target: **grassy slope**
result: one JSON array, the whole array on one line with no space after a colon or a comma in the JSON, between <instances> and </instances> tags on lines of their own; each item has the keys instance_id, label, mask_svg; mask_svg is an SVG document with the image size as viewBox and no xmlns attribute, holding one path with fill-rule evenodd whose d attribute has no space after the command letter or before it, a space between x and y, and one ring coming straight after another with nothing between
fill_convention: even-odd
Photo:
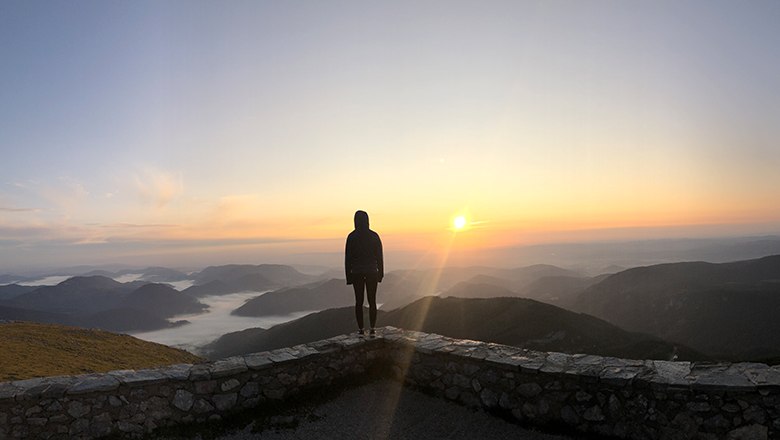
<instances>
[{"instance_id":1,"label":"grassy slope","mask_svg":"<svg viewBox=\"0 0 780 440\"><path fill-rule=\"evenodd\" d=\"M100 330L27 322L0 323L0 381L17 380L43 376L68 375L108 371L120 369L138 369L180 363L200 362L200 358L185 351L158 344L140 340L130 336L116 334Z\"/></svg>"}]
</instances>

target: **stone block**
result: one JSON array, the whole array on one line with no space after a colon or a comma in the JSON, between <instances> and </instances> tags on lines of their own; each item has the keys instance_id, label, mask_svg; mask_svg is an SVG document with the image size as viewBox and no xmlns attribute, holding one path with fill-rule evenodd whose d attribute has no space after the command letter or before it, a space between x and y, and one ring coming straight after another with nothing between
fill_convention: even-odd
<instances>
[{"instance_id":1,"label":"stone block","mask_svg":"<svg viewBox=\"0 0 780 440\"><path fill-rule=\"evenodd\" d=\"M314 348L304 344L295 346L290 349L291 354L298 359L303 359L318 355L320 354L319 351Z\"/></svg>"},{"instance_id":2,"label":"stone block","mask_svg":"<svg viewBox=\"0 0 780 440\"><path fill-rule=\"evenodd\" d=\"M520 384L517 388L517 393L526 398L530 398L534 397L538 395L542 392L542 388L539 384L532 382L528 382L530 383L526 383Z\"/></svg>"},{"instance_id":3,"label":"stone block","mask_svg":"<svg viewBox=\"0 0 780 440\"><path fill-rule=\"evenodd\" d=\"M223 392L229 391L241 385L241 382L234 378L229 379L229 380L222 382L220 386L220 390Z\"/></svg>"},{"instance_id":4,"label":"stone block","mask_svg":"<svg viewBox=\"0 0 780 440\"><path fill-rule=\"evenodd\" d=\"M568 406L564 406L561 410L560 416L563 421L567 424L571 426L577 425L580 421L579 417L576 412L572 407Z\"/></svg>"},{"instance_id":5,"label":"stone block","mask_svg":"<svg viewBox=\"0 0 780 440\"><path fill-rule=\"evenodd\" d=\"M254 397L259 395L259 384L256 382L249 382L242 387L240 391L240 396L247 398Z\"/></svg>"},{"instance_id":6,"label":"stone block","mask_svg":"<svg viewBox=\"0 0 780 440\"><path fill-rule=\"evenodd\" d=\"M188 380L190 376L190 372L193 367L193 364L176 364L168 366L159 368L155 370L169 378L176 381L181 381Z\"/></svg>"},{"instance_id":7,"label":"stone block","mask_svg":"<svg viewBox=\"0 0 780 440\"><path fill-rule=\"evenodd\" d=\"M194 387L195 393L200 394L211 394L215 392L218 384L216 380L206 380L194 382Z\"/></svg>"},{"instance_id":8,"label":"stone block","mask_svg":"<svg viewBox=\"0 0 780 440\"><path fill-rule=\"evenodd\" d=\"M14 399L15 395L21 390L10 382L4 382L0 384L0 401Z\"/></svg>"},{"instance_id":9,"label":"stone block","mask_svg":"<svg viewBox=\"0 0 780 440\"><path fill-rule=\"evenodd\" d=\"M181 390L177 390L173 400L173 406L181 410L186 412L190 410L194 403L194 395L188 391L179 389Z\"/></svg>"},{"instance_id":10,"label":"stone block","mask_svg":"<svg viewBox=\"0 0 780 440\"><path fill-rule=\"evenodd\" d=\"M729 440L768 440L768 427L761 425L755 424L741 427L728 432L726 439Z\"/></svg>"},{"instance_id":11,"label":"stone block","mask_svg":"<svg viewBox=\"0 0 780 440\"><path fill-rule=\"evenodd\" d=\"M548 352L545 358L545 366L550 366L565 367L573 362L573 356L568 354L555 352Z\"/></svg>"},{"instance_id":12,"label":"stone block","mask_svg":"<svg viewBox=\"0 0 780 440\"><path fill-rule=\"evenodd\" d=\"M197 414L201 414L209 412L214 411L214 406L210 403L204 399L197 399L193 405L192 411Z\"/></svg>"},{"instance_id":13,"label":"stone block","mask_svg":"<svg viewBox=\"0 0 780 440\"><path fill-rule=\"evenodd\" d=\"M113 371L107 374L117 379L121 383L130 386L141 386L161 383L171 379L159 370L150 369L145 370L140 370L136 371L132 370L125 370Z\"/></svg>"},{"instance_id":14,"label":"stone block","mask_svg":"<svg viewBox=\"0 0 780 440\"><path fill-rule=\"evenodd\" d=\"M134 433L139 434L144 432L143 426L125 421L121 420L117 422L117 427L121 432L128 433Z\"/></svg>"},{"instance_id":15,"label":"stone block","mask_svg":"<svg viewBox=\"0 0 780 440\"><path fill-rule=\"evenodd\" d=\"M754 384L760 387L780 388L780 369L776 368L770 368L762 364L755 366L751 366L743 371L743 374Z\"/></svg>"},{"instance_id":16,"label":"stone block","mask_svg":"<svg viewBox=\"0 0 780 440\"><path fill-rule=\"evenodd\" d=\"M603 413L601 408L597 405L593 405L584 412L582 416L585 420L592 422L597 422L604 421L606 418Z\"/></svg>"},{"instance_id":17,"label":"stone block","mask_svg":"<svg viewBox=\"0 0 780 440\"><path fill-rule=\"evenodd\" d=\"M249 369L254 370L263 370L272 367L274 363L270 358L268 353L256 353L244 356L245 363Z\"/></svg>"},{"instance_id":18,"label":"stone block","mask_svg":"<svg viewBox=\"0 0 780 440\"><path fill-rule=\"evenodd\" d=\"M275 400L279 400L283 398L285 394L285 393L284 389L278 388L274 388L270 389L267 389L263 390L263 393L267 398Z\"/></svg>"},{"instance_id":19,"label":"stone block","mask_svg":"<svg viewBox=\"0 0 780 440\"><path fill-rule=\"evenodd\" d=\"M460 393L460 389L456 386L452 386L452 387L447 388L445 392L445 397L451 400L455 400L459 397Z\"/></svg>"},{"instance_id":20,"label":"stone block","mask_svg":"<svg viewBox=\"0 0 780 440\"><path fill-rule=\"evenodd\" d=\"M223 394L215 395L211 398L214 404L219 411L226 411L232 409L236 405L237 399L237 393L231 393L229 394Z\"/></svg>"},{"instance_id":21,"label":"stone block","mask_svg":"<svg viewBox=\"0 0 780 440\"><path fill-rule=\"evenodd\" d=\"M246 363L243 356L236 356L214 361L210 366L209 370L212 378L219 378L226 377L242 373L248 370Z\"/></svg>"},{"instance_id":22,"label":"stone block","mask_svg":"<svg viewBox=\"0 0 780 440\"><path fill-rule=\"evenodd\" d=\"M89 414L91 410L91 406L80 401L71 401L67 406L67 412L72 418L78 419Z\"/></svg>"},{"instance_id":23,"label":"stone block","mask_svg":"<svg viewBox=\"0 0 780 440\"><path fill-rule=\"evenodd\" d=\"M192 366L189 371L189 381L202 381L211 379L210 364L205 363L203 364L197 364Z\"/></svg>"},{"instance_id":24,"label":"stone block","mask_svg":"<svg viewBox=\"0 0 780 440\"><path fill-rule=\"evenodd\" d=\"M292 354L288 351L284 349L276 350L269 352L269 358L272 362L277 363L281 363L293 361L298 359Z\"/></svg>"},{"instance_id":25,"label":"stone block","mask_svg":"<svg viewBox=\"0 0 780 440\"><path fill-rule=\"evenodd\" d=\"M691 386L693 390L710 391L754 391L758 387L754 383L750 381L746 375L741 372L729 369L725 370L714 370L692 374L694 377Z\"/></svg>"},{"instance_id":26,"label":"stone block","mask_svg":"<svg viewBox=\"0 0 780 440\"><path fill-rule=\"evenodd\" d=\"M643 367L624 366L620 367L612 366L614 367L606 367L601 373L599 377L599 381L610 385L619 386L625 386L631 383L638 375L644 371Z\"/></svg>"},{"instance_id":27,"label":"stone block","mask_svg":"<svg viewBox=\"0 0 780 440\"><path fill-rule=\"evenodd\" d=\"M481 401L483 405L489 408L495 408L498 404L498 395L490 389L486 388L481 391L479 395Z\"/></svg>"}]
</instances>

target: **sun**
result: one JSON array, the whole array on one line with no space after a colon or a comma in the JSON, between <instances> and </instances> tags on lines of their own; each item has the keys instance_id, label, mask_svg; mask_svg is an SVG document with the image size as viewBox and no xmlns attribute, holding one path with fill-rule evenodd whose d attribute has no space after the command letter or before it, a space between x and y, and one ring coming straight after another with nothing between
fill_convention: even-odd
<instances>
[{"instance_id":1,"label":"sun","mask_svg":"<svg viewBox=\"0 0 780 440\"><path fill-rule=\"evenodd\" d=\"M465 217L461 215L457 216L453 219L453 226L455 230L461 230L465 228L467 224L467 221Z\"/></svg>"}]
</instances>

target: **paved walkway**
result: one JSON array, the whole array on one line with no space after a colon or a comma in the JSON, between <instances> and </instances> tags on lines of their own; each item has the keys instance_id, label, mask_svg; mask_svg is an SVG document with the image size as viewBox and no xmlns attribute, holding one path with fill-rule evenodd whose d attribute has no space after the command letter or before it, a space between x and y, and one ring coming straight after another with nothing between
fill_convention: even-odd
<instances>
[{"instance_id":1,"label":"paved walkway","mask_svg":"<svg viewBox=\"0 0 780 440\"><path fill-rule=\"evenodd\" d=\"M323 439L420 440L431 439L466 440L478 439L487 440L512 439L543 440L565 440L571 437L546 434L527 430L484 412L472 410L442 399L438 399L403 387L398 383L390 381L381 381L345 391L336 398L317 405L272 417L270 426L257 433L251 433L252 426L248 426L243 430L220 436L218 440L282 440L299 439L314 440Z\"/></svg>"}]
</instances>

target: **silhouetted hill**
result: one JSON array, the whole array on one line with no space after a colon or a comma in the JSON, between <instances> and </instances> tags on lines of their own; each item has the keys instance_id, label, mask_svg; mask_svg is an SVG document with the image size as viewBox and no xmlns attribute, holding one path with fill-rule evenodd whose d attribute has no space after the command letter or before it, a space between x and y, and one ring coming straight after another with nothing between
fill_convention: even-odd
<instances>
[{"instance_id":1,"label":"silhouetted hill","mask_svg":"<svg viewBox=\"0 0 780 440\"><path fill-rule=\"evenodd\" d=\"M457 338L466 338L494 342L545 351L556 351L572 353L586 353L640 359L669 359L676 353L681 358L700 358L700 355L684 347L678 346L676 351L674 345L650 336L628 332L592 316L572 312L555 306L524 298L506 298L470 299L426 297L405 307L388 313L385 318L388 324L397 327L441 334Z\"/></svg>"},{"instance_id":2,"label":"silhouetted hill","mask_svg":"<svg viewBox=\"0 0 780 440\"><path fill-rule=\"evenodd\" d=\"M123 284L106 277L98 276L89 277L73 277L54 286L44 286L11 299L5 302L9 306L13 307L62 313L89 313L116 307L122 300L125 295L138 286L134 284Z\"/></svg>"},{"instance_id":3,"label":"silhouetted hill","mask_svg":"<svg viewBox=\"0 0 780 440\"><path fill-rule=\"evenodd\" d=\"M28 321L46 323L52 323L65 324L71 322L69 315L64 314L18 308L14 307L0 306L0 320L19 321Z\"/></svg>"},{"instance_id":4,"label":"silhouetted hill","mask_svg":"<svg viewBox=\"0 0 780 440\"><path fill-rule=\"evenodd\" d=\"M236 287L227 284L221 281L211 281L205 284L192 286L183 290L182 293L195 297L202 297L212 295L222 295L237 292Z\"/></svg>"},{"instance_id":5,"label":"silhouetted hill","mask_svg":"<svg viewBox=\"0 0 780 440\"><path fill-rule=\"evenodd\" d=\"M354 303L354 290L342 279L332 279L325 282L320 282L307 286L282 289L265 293L248 301L231 313L240 316L258 316L283 315L299 311L314 310L320 310L329 308L346 306Z\"/></svg>"},{"instance_id":6,"label":"silhouetted hill","mask_svg":"<svg viewBox=\"0 0 780 440\"><path fill-rule=\"evenodd\" d=\"M74 316L67 322L72 325L87 328L97 328L114 332L127 332L150 331L179 326L188 323L184 320L175 322L171 322L157 313L139 309L126 307L122 307L93 313L88 315Z\"/></svg>"},{"instance_id":7,"label":"silhouetted hill","mask_svg":"<svg viewBox=\"0 0 780 440\"><path fill-rule=\"evenodd\" d=\"M197 362L201 359L185 351L145 341L126 335L119 335L99 330L76 328L67 326L24 322L0 323L0 381L18 380L36 377L104 372L121 369L139 369L181 363L192 363Z\"/></svg>"},{"instance_id":8,"label":"silhouetted hill","mask_svg":"<svg viewBox=\"0 0 780 440\"><path fill-rule=\"evenodd\" d=\"M178 291L167 285L163 284L149 283L135 290L125 297L121 304L121 307L146 311L157 315L164 318L171 317L176 315L201 312L208 308L206 305L201 303L191 296Z\"/></svg>"},{"instance_id":9,"label":"silhouetted hill","mask_svg":"<svg viewBox=\"0 0 780 440\"><path fill-rule=\"evenodd\" d=\"M519 285L526 285L542 277L559 276L565 276L574 277L581 276L579 273L552 265L546 264L536 264L528 266L512 269L496 269L488 273L496 277L508 279L514 281Z\"/></svg>"},{"instance_id":10,"label":"silhouetted hill","mask_svg":"<svg viewBox=\"0 0 780 440\"><path fill-rule=\"evenodd\" d=\"M4 285L21 282L21 281L25 281L29 278L10 274L3 274L1 275L0 276L0 285Z\"/></svg>"},{"instance_id":11,"label":"silhouetted hill","mask_svg":"<svg viewBox=\"0 0 780 440\"><path fill-rule=\"evenodd\" d=\"M437 333L452 337L482 340L540 350L598 354L643 359L668 359L676 354L682 359L702 359L701 355L689 349L671 344L650 336L627 332L606 322L588 315L574 313L554 306L523 298L502 298L476 299L425 297L401 309L379 314L378 325L390 325L402 328ZM213 357L260 351L317 340L356 330L353 307L346 307L310 314L300 319L266 329L251 329L225 335L210 345Z\"/></svg>"},{"instance_id":12,"label":"silhouetted hill","mask_svg":"<svg viewBox=\"0 0 780 440\"><path fill-rule=\"evenodd\" d=\"M7 285L0 286L0 300L5 300L13 298L34 290L40 286L24 286L16 284L11 284Z\"/></svg>"},{"instance_id":13,"label":"silhouetted hill","mask_svg":"<svg viewBox=\"0 0 780 440\"><path fill-rule=\"evenodd\" d=\"M303 284L314 281L316 277L301 273L289 266L273 264L263 264L259 265L229 265L208 267L194 276L196 286L213 281L221 281L227 284L241 284L251 290L266 290L281 287L288 287Z\"/></svg>"},{"instance_id":14,"label":"silhouetted hill","mask_svg":"<svg viewBox=\"0 0 780 440\"><path fill-rule=\"evenodd\" d=\"M670 340L675 340L712 355L725 356L746 360L756 356L771 357L780 355L780 322L777 318L780 308L780 256L772 256L759 259L717 264L700 262L673 263L630 269L610 276L585 290L576 301L577 310L595 315L630 330L645 332Z\"/></svg>"},{"instance_id":15,"label":"silhouetted hill","mask_svg":"<svg viewBox=\"0 0 780 440\"><path fill-rule=\"evenodd\" d=\"M355 323L354 307L343 307L345 308L330 309L310 314L296 320L274 326L268 329L256 328L225 334L206 348L210 353L209 357L214 359L234 355L276 349L314 341L358 330ZM384 312L378 311L378 322L384 322ZM366 323L368 318L366 309Z\"/></svg>"},{"instance_id":16,"label":"silhouetted hill","mask_svg":"<svg viewBox=\"0 0 780 440\"><path fill-rule=\"evenodd\" d=\"M520 292L528 285L540 278L551 276L580 276L575 272L550 265L539 264L530 266L511 269L506 269L480 266L466 267L449 267L441 269L419 270L402 270L389 273L380 287L377 300L382 303L382 310L390 310L404 306L424 296L441 294L459 283L464 282L498 286L512 292ZM517 293L511 296L521 296Z\"/></svg>"},{"instance_id":17,"label":"silhouetted hill","mask_svg":"<svg viewBox=\"0 0 780 440\"><path fill-rule=\"evenodd\" d=\"M175 315L201 312L207 307L190 296L179 292L167 285L141 282L120 283L104 276L91 276L89 277L73 277L55 286L36 287L32 290L2 302L0 309L0 319L33 321L66 324L85 327L96 327L112 331L134 331L159 329L178 325L165 319Z\"/></svg>"},{"instance_id":18,"label":"silhouetted hill","mask_svg":"<svg viewBox=\"0 0 780 440\"><path fill-rule=\"evenodd\" d=\"M518 294L505 288L490 284L465 282L461 282L439 295L443 297L476 298L514 297L518 297Z\"/></svg>"},{"instance_id":19,"label":"silhouetted hill","mask_svg":"<svg viewBox=\"0 0 780 440\"><path fill-rule=\"evenodd\" d=\"M189 279L189 275L173 269L153 266L154 267L147 267L139 272L143 275L142 279L146 281L158 282L160 283L181 281ZM138 273L130 270L125 270L122 274Z\"/></svg>"},{"instance_id":20,"label":"silhouetted hill","mask_svg":"<svg viewBox=\"0 0 780 440\"><path fill-rule=\"evenodd\" d=\"M589 287L605 279L609 275L603 275L595 277L551 276L545 276L534 281L525 287L520 292L520 296L529 298L566 308L571 308L575 303L580 293Z\"/></svg>"}]
</instances>

